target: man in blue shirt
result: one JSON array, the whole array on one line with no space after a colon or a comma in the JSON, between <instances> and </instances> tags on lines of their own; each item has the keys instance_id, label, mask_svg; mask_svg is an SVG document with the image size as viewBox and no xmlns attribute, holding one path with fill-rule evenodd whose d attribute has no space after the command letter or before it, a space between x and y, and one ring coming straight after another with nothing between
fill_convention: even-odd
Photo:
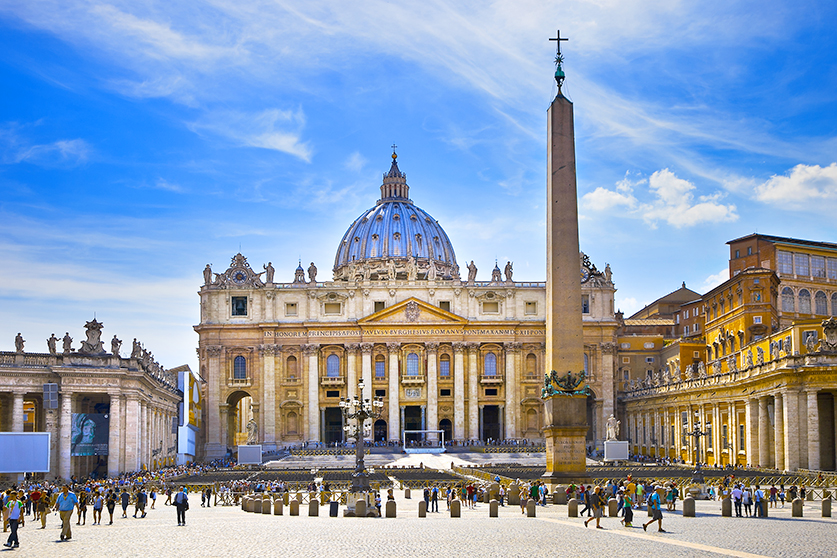
<instances>
[{"instance_id":1,"label":"man in blue shirt","mask_svg":"<svg viewBox=\"0 0 837 558\"><path fill-rule=\"evenodd\" d=\"M69 491L69 486L65 484L62 488L62 492L58 497L54 508L59 511L59 514L62 521L62 531L60 537L61 541L72 539L71 526L71 518L73 510L78 504L78 500L75 494Z\"/></svg>"}]
</instances>

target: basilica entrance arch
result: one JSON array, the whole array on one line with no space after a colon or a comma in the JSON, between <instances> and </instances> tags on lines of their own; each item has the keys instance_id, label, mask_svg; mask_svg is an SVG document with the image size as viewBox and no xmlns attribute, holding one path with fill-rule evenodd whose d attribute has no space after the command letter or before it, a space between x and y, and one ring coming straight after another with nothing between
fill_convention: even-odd
<instances>
[{"instance_id":1,"label":"basilica entrance arch","mask_svg":"<svg viewBox=\"0 0 837 558\"><path fill-rule=\"evenodd\" d=\"M387 424L385 420L379 418L374 424L374 442L387 441Z\"/></svg>"},{"instance_id":2,"label":"basilica entrance arch","mask_svg":"<svg viewBox=\"0 0 837 558\"><path fill-rule=\"evenodd\" d=\"M227 435L226 446L233 447L247 443L247 424L252 419L258 420L254 412L253 400L249 393L240 389L230 394L227 399L228 410L227 415Z\"/></svg>"},{"instance_id":3,"label":"basilica entrance arch","mask_svg":"<svg viewBox=\"0 0 837 558\"><path fill-rule=\"evenodd\" d=\"M452 439L452 422L448 418L442 419L439 423L439 430L444 430L444 437L445 443Z\"/></svg>"}]
</instances>

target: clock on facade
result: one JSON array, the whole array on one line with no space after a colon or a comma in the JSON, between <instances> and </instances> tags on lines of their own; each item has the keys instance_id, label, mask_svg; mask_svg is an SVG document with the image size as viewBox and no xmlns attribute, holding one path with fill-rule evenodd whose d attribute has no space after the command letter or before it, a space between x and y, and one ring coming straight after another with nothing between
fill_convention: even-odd
<instances>
[{"instance_id":1,"label":"clock on facade","mask_svg":"<svg viewBox=\"0 0 837 558\"><path fill-rule=\"evenodd\" d=\"M242 270L235 270L232 275L232 279L235 283L239 284L243 284L247 278L247 274Z\"/></svg>"},{"instance_id":2,"label":"clock on facade","mask_svg":"<svg viewBox=\"0 0 837 558\"><path fill-rule=\"evenodd\" d=\"M587 282L590 278L591 274L591 270L585 265L582 265L581 270L581 279L582 283L583 283Z\"/></svg>"}]
</instances>

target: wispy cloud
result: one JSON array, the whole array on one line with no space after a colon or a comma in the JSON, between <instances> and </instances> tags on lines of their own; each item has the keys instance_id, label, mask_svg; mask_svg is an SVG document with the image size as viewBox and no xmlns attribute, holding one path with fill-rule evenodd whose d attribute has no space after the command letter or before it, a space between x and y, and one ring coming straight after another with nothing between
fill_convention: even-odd
<instances>
[{"instance_id":1,"label":"wispy cloud","mask_svg":"<svg viewBox=\"0 0 837 558\"><path fill-rule=\"evenodd\" d=\"M800 164L795 166L786 174L779 176L775 175L763 183L755 187L756 200L783 207L802 208L812 208L825 203L831 211L837 198L837 163L833 163L826 167Z\"/></svg>"},{"instance_id":2,"label":"wispy cloud","mask_svg":"<svg viewBox=\"0 0 837 558\"><path fill-rule=\"evenodd\" d=\"M32 125L21 126L16 124L11 124L0 130L0 163L5 164L30 163L42 166L72 166L86 163L92 152L92 147L84 140L79 138L73 139L63 139L47 143L36 143L26 136L25 130L30 129Z\"/></svg>"},{"instance_id":3,"label":"wispy cloud","mask_svg":"<svg viewBox=\"0 0 837 558\"><path fill-rule=\"evenodd\" d=\"M729 270L727 266L717 273L709 275L704 281L702 285L703 292L706 292L716 287L729 279Z\"/></svg>"},{"instance_id":4,"label":"wispy cloud","mask_svg":"<svg viewBox=\"0 0 837 558\"><path fill-rule=\"evenodd\" d=\"M301 133L305 125L305 116L302 109L290 110L268 109L257 113L247 113L239 111L218 111L210 112L200 119L188 124L189 128L198 134L212 134L232 141L241 146L261 148L278 151L294 156L307 162L311 161L313 151L309 143L301 140Z\"/></svg>"}]
</instances>

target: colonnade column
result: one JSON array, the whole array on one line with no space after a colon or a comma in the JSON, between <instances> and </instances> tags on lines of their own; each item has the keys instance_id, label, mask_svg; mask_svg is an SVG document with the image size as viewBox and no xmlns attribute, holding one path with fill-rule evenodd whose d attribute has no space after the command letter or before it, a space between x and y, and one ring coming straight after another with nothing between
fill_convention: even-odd
<instances>
[{"instance_id":1,"label":"colonnade column","mask_svg":"<svg viewBox=\"0 0 837 558\"><path fill-rule=\"evenodd\" d=\"M789 390L783 392L783 396L784 450L784 468L791 471L797 470L800 465L800 439L799 426L800 422L799 417L799 394L795 391Z\"/></svg>"},{"instance_id":2,"label":"colonnade column","mask_svg":"<svg viewBox=\"0 0 837 558\"><path fill-rule=\"evenodd\" d=\"M820 446L819 419L817 390L813 389L806 392L807 400L807 439L808 469L813 470L819 470L821 466L820 459Z\"/></svg>"},{"instance_id":3,"label":"colonnade column","mask_svg":"<svg viewBox=\"0 0 837 558\"><path fill-rule=\"evenodd\" d=\"M719 403L713 403L712 407L713 409L713 449L714 463L721 465L722 447L722 435L723 429L721 409Z\"/></svg>"},{"instance_id":4,"label":"colonnade column","mask_svg":"<svg viewBox=\"0 0 837 558\"><path fill-rule=\"evenodd\" d=\"M671 441L669 440L670 432L669 424L670 418L669 410L667 407L663 407L662 412L662 429L660 438L663 448L663 457L668 458L669 456L669 448L671 445Z\"/></svg>"},{"instance_id":5,"label":"colonnade column","mask_svg":"<svg viewBox=\"0 0 837 558\"><path fill-rule=\"evenodd\" d=\"M71 448L72 424L72 409L73 399L75 394L66 390L62 390L61 395L61 403L60 426L59 447L58 451L59 457L58 469L60 478L69 480L72 475L72 464L70 452Z\"/></svg>"},{"instance_id":6,"label":"colonnade column","mask_svg":"<svg viewBox=\"0 0 837 558\"><path fill-rule=\"evenodd\" d=\"M108 452L108 478L116 478L122 472L120 460L120 442L123 432L121 421L122 409L122 398L119 392L109 392L110 401L109 410L109 429Z\"/></svg>"},{"instance_id":7,"label":"colonnade column","mask_svg":"<svg viewBox=\"0 0 837 558\"><path fill-rule=\"evenodd\" d=\"M12 417L12 432L24 432L24 391L19 391L17 390L13 392Z\"/></svg>"},{"instance_id":8,"label":"colonnade column","mask_svg":"<svg viewBox=\"0 0 837 558\"><path fill-rule=\"evenodd\" d=\"M774 396L774 452L775 468L781 470L785 470L784 449L784 418L783 413L784 409L783 398L783 393L777 392Z\"/></svg>"},{"instance_id":9,"label":"colonnade column","mask_svg":"<svg viewBox=\"0 0 837 558\"><path fill-rule=\"evenodd\" d=\"M131 472L139 470L140 466L140 427L139 423L140 417L140 402L138 398L135 394L129 394L126 399L126 416L124 432L125 440L125 461L124 466L125 472Z\"/></svg>"},{"instance_id":10,"label":"colonnade column","mask_svg":"<svg viewBox=\"0 0 837 558\"><path fill-rule=\"evenodd\" d=\"M471 441L479 439L479 376L477 362L479 344L469 342L468 347L468 437Z\"/></svg>"},{"instance_id":11,"label":"colonnade column","mask_svg":"<svg viewBox=\"0 0 837 558\"><path fill-rule=\"evenodd\" d=\"M438 376L437 367L437 360L439 343L435 342L425 343L427 358L427 409L425 429L438 429L439 424L438 417L438 395L437 380ZM428 440L436 442L439 438L437 433L429 433Z\"/></svg>"},{"instance_id":12,"label":"colonnade column","mask_svg":"<svg viewBox=\"0 0 837 558\"><path fill-rule=\"evenodd\" d=\"M758 441L755 448L758 454L756 463L761 467L770 467L769 434L768 430L770 426L768 410L768 400L767 396L758 397ZM755 456L752 457L755 461Z\"/></svg>"},{"instance_id":13,"label":"colonnade column","mask_svg":"<svg viewBox=\"0 0 837 558\"><path fill-rule=\"evenodd\" d=\"M358 397L367 398L371 400L374 398L374 391L372 387L372 362L371 357L374 345L371 343L360 343L361 357L361 376L363 380L365 390L363 394L358 393ZM370 433L365 440L374 440L374 433L371 419L367 419L364 423L364 429Z\"/></svg>"},{"instance_id":14,"label":"colonnade column","mask_svg":"<svg viewBox=\"0 0 837 558\"><path fill-rule=\"evenodd\" d=\"M454 415L453 436L454 440L461 441L465 439L465 408L464 397L465 393L464 382L465 375L464 360L465 343L461 342L453 342L454 356Z\"/></svg>"},{"instance_id":15,"label":"colonnade column","mask_svg":"<svg viewBox=\"0 0 837 558\"><path fill-rule=\"evenodd\" d=\"M737 418L736 403L733 401L728 404L727 413L728 411L728 430L727 449L729 457L729 461L731 465L735 466L737 459L737 446L738 448L737 435L738 431L737 424Z\"/></svg>"},{"instance_id":16,"label":"colonnade column","mask_svg":"<svg viewBox=\"0 0 837 558\"><path fill-rule=\"evenodd\" d=\"M388 440L399 440L401 429L399 406L399 375L398 362L400 343L387 343L387 347L389 351L389 355L388 410Z\"/></svg>"},{"instance_id":17,"label":"colonnade column","mask_svg":"<svg viewBox=\"0 0 837 558\"><path fill-rule=\"evenodd\" d=\"M147 409L146 402L140 400L139 403L138 426L138 445L139 449L138 454L139 468L141 469L143 465L147 463L148 442L147 429Z\"/></svg>"},{"instance_id":18,"label":"colonnade column","mask_svg":"<svg viewBox=\"0 0 837 558\"><path fill-rule=\"evenodd\" d=\"M226 440L223 436L222 430L224 426L220 420L220 414L216 415L215 410L220 408L221 403L220 398L221 388L224 378L221 369L221 362L222 346L209 346L204 350L208 362L207 383L207 399L203 416L206 423L206 430L205 453L207 459L224 457L226 453ZM133 471L127 456L125 466L126 471Z\"/></svg>"},{"instance_id":19,"label":"colonnade column","mask_svg":"<svg viewBox=\"0 0 837 558\"><path fill-rule=\"evenodd\" d=\"M316 344L303 345L303 352L306 358L308 368L307 372L308 390L307 404L308 432L308 441L320 441L319 383L319 361L318 352L319 346Z\"/></svg>"},{"instance_id":20,"label":"colonnade column","mask_svg":"<svg viewBox=\"0 0 837 558\"><path fill-rule=\"evenodd\" d=\"M276 412L275 405L276 401L275 360L275 356L282 348L274 345L262 345L263 371L263 379L262 402L263 409L262 420L261 442L271 446L276 443Z\"/></svg>"},{"instance_id":21,"label":"colonnade column","mask_svg":"<svg viewBox=\"0 0 837 558\"><path fill-rule=\"evenodd\" d=\"M360 347L359 344L350 344L346 346L347 352L346 380L347 384L347 398L352 399L357 393L357 353Z\"/></svg>"},{"instance_id":22,"label":"colonnade column","mask_svg":"<svg viewBox=\"0 0 837 558\"><path fill-rule=\"evenodd\" d=\"M518 355L521 344L509 342L504 344L505 350L505 380L504 384L505 394L505 415L504 419L505 425L505 438L513 439L517 439L517 396L516 359Z\"/></svg>"}]
</instances>

